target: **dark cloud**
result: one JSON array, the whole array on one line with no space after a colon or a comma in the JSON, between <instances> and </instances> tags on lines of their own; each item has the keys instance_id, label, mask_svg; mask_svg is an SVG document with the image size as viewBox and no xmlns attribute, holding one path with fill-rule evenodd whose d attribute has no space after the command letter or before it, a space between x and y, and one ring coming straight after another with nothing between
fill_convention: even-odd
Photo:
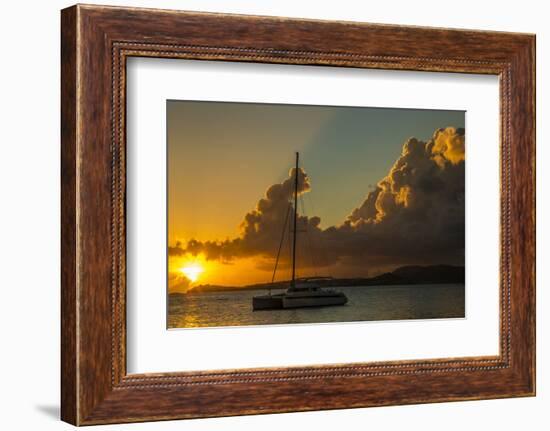
<instances>
[{"instance_id":1,"label":"dark cloud","mask_svg":"<svg viewBox=\"0 0 550 431\"><path fill-rule=\"evenodd\" d=\"M336 263L359 266L373 266L396 265L408 263L464 263L465 212L464 196L465 188L464 129L448 128L436 130L428 143L411 137L404 143L402 153L390 170L386 177L382 178L361 204L340 225L321 230L319 217L299 216L299 232L307 230L307 237L300 240L301 256L307 247L315 259L301 261L300 266L328 266ZM295 168L284 182L270 186L265 195L257 204L254 210L246 214L242 223L240 236L220 242L191 240L184 246L179 243L169 249L169 255L203 254L209 259L228 261L238 257L263 256L262 265L268 266L276 254L293 195ZM311 188L310 179L304 170L298 169L300 194L306 194ZM283 253L281 265L288 263L288 253ZM355 187L366 187L358 183Z\"/></svg>"},{"instance_id":2,"label":"dark cloud","mask_svg":"<svg viewBox=\"0 0 550 431\"><path fill-rule=\"evenodd\" d=\"M464 129L449 128L436 130L431 140L424 142L411 138L404 144L402 154L392 167L388 175L379 182L375 190L369 193L364 201L336 231L363 233L371 244L364 246L373 250L380 257L404 259L411 258L414 254L423 259L435 259L451 261L459 261L463 259L464 247L465 211L465 172Z\"/></svg>"},{"instance_id":3,"label":"dark cloud","mask_svg":"<svg viewBox=\"0 0 550 431\"><path fill-rule=\"evenodd\" d=\"M184 255L188 253L193 255L204 254L207 259L214 259L224 261L229 261L236 257L259 255L270 257L276 253L281 239L283 225L289 222L290 202L294 192L296 168L290 170L288 178L281 183L275 184L268 188L264 197L259 200L254 210L246 214L240 226L240 237L221 241L200 241L193 239L188 242L185 247L179 242L173 247L169 247L169 255L174 256ZM300 230L318 229L320 218L300 216L298 222ZM298 168L299 195L306 193L311 189L310 179L302 168Z\"/></svg>"}]
</instances>

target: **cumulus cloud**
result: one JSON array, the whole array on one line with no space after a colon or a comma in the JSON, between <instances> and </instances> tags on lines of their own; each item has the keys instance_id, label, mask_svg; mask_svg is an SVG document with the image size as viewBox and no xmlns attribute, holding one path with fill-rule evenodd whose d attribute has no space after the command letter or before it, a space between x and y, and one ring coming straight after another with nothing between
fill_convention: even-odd
<instances>
[{"instance_id":1,"label":"cumulus cloud","mask_svg":"<svg viewBox=\"0 0 550 431\"><path fill-rule=\"evenodd\" d=\"M370 242L377 241L376 250L378 255L403 259L414 254L421 258L442 259L456 261L463 259L464 247L465 211L465 164L464 129L448 128L436 130L432 138L427 143L411 137L403 146L402 153L388 173L367 196L363 203L353 211L338 231L363 232Z\"/></svg>"},{"instance_id":2,"label":"cumulus cloud","mask_svg":"<svg viewBox=\"0 0 550 431\"><path fill-rule=\"evenodd\" d=\"M308 230L308 239L299 243L318 257L316 266L331 265L336 263L352 265L380 265L415 263L463 263L464 258L465 214L464 198L465 186L465 161L464 130L451 127L435 130L432 138L427 143L412 137L403 144L402 152L387 174L341 224L323 230L319 227L321 219L316 216L310 217L299 215L298 231ZM169 249L169 255L203 254L209 259L228 261L239 257L260 256L272 259L276 255L281 237L282 227L287 219L292 199L296 170L292 168L287 179L268 188L264 197L259 200L255 208L244 216L238 237L222 241L205 241L191 240L185 245L179 243ZM298 171L299 194L306 194L313 187L307 174L301 167ZM299 265L308 266L312 262L303 260ZM355 187L365 187L359 183Z\"/></svg>"},{"instance_id":3,"label":"cumulus cloud","mask_svg":"<svg viewBox=\"0 0 550 431\"><path fill-rule=\"evenodd\" d=\"M173 247L169 247L169 255L173 256L184 255L188 253L193 255L204 254L207 259L215 259L227 262L236 257L246 257L256 255L271 257L276 253L281 239L283 225L289 222L288 218L291 210L290 202L293 196L296 172L298 172L298 195L306 194L311 188L310 178L302 168L292 168L287 179L268 188L264 197L259 200L254 210L247 213L240 225L240 234L237 238L220 241L200 241L192 239L184 246L179 242ZM320 217L312 217L300 216L298 220L298 229L305 231L319 230Z\"/></svg>"}]
</instances>

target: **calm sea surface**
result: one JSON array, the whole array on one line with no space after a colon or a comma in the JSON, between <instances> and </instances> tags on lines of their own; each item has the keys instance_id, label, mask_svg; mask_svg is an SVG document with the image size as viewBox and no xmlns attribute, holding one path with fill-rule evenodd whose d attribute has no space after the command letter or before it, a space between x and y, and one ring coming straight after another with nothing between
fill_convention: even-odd
<instances>
[{"instance_id":1,"label":"calm sea surface","mask_svg":"<svg viewBox=\"0 0 550 431\"><path fill-rule=\"evenodd\" d=\"M266 294L267 290L252 290L232 292L202 293L182 295L170 295L168 328L180 328L305 323L416 319L465 317L465 291L464 284L433 284L429 285L415 285L348 287L336 288L345 293L349 302L344 306L339 306L282 310L272 310L252 311L252 296Z\"/></svg>"}]
</instances>

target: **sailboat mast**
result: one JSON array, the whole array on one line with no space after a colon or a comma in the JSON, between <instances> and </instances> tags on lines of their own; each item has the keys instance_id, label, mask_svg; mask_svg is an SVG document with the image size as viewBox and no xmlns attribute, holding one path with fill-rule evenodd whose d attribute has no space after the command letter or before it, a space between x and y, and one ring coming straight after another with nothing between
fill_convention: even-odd
<instances>
[{"instance_id":1,"label":"sailboat mast","mask_svg":"<svg viewBox=\"0 0 550 431\"><path fill-rule=\"evenodd\" d=\"M297 229L297 217L298 183L298 178L299 158L299 154L297 151L296 154L295 181L294 200L294 204L293 235L293 245L292 252L293 250L292 259L292 273L291 288L295 288L296 263L296 251Z\"/></svg>"}]
</instances>

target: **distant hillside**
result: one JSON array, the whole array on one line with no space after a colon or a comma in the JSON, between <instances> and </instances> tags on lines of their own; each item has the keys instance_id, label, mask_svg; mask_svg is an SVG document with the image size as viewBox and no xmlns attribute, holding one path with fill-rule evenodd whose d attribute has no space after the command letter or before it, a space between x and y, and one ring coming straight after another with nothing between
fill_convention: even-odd
<instances>
[{"instance_id":1,"label":"distant hillside","mask_svg":"<svg viewBox=\"0 0 550 431\"><path fill-rule=\"evenodd\" d=\"M449 283L464 283L465 279L465 268L456 266L444 265L436 265L432 266L406 266L398 268L392 272L392 274L405 280L409 280L410 283L415 284L426 284Z\"/></svg>"},{"instance_id":2,"label":"distant hillside","mask_svg":"<svg viewBox=\"0 0 550 431\"><path fill-rule=\"evenodd\" d=\"M323 286L331 287L368 286L396 285L409 284L433 284L464 283L465 279L465 268L461 266L441 265L434 265L430 266L406 266L400 267L391 272L368 278L326 278L319 282ZM244 286L227 286L206 284L197 286L187 292L189 293L235 291L254 289L284 289L288 287L289 280L272 283L263 283Z\"/></svg>"}]
</instances>

